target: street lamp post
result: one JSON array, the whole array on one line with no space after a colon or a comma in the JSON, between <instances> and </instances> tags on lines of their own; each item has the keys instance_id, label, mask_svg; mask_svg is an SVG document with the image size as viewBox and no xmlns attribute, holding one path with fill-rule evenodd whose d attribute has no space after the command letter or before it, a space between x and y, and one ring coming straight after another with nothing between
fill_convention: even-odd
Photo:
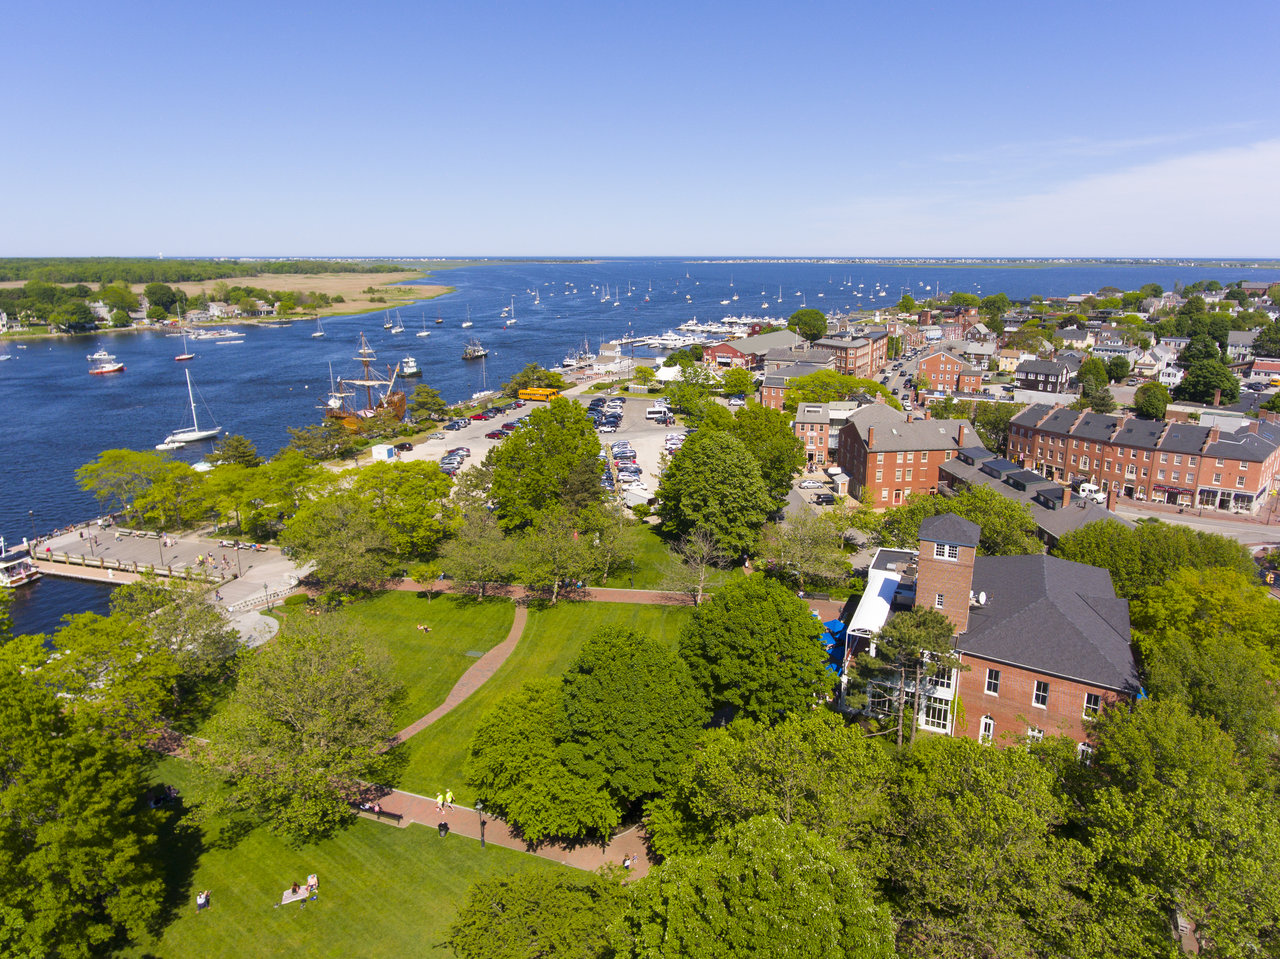
<instances>
[{"instance_id":1,"label":"street lamp post","mask_svg":"<svg viewBox=\"0 0 1280 959\"><path fill-rule=\"evenodd\" d=\"M29 517L32 533L32 550L34 548L36 537L36 530L34 522L34 517L33 510L29 509Z\"/></svg>"},{"instance_id":2,"label":"street lamp post","mask_svg":"<svg viewBox=\"0 0 1280 959\"><path fill-rule=\"evenodd\" d=\"M267 604L267 608L270 609L269 591L269 587L267 583L264 583L264 600Z\"/></svg>"},{"instance_id":3,"label":"street lamp post","mask_svg":"<svg viewBox=\"0 0 1280 959\"><path fill-rule=\"evenodd\" d=\"M163 541L164 537L163 534L157 539L157 543L160 559L160 565L164 567L165 563L163 552Z\"/></svg>"},{"instance_id":4,"label":"street lamp post","mask_svg":"<svg viewBox=\"0 0 1280 959\"><path fill-rule=\"evenodd\" d=\"M486 822L484 818L484 810L483 803L478 800L475 805L475 809L479 817L480 839L480 843L482 850L485 848L485 830Z\"/></svg>"}]
</instances>

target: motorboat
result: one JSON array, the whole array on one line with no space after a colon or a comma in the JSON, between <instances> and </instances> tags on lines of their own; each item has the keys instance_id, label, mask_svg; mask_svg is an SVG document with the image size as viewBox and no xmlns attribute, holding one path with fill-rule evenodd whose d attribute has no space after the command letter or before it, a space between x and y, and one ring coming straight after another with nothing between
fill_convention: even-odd
<instances>
[{"instance_id":1,"label":"motorboat","mask_svg":"<svg viewBox=\"0 0 1280 959\"><path fill-rule=\"evenodd\" d=\"M400 376L404 378L421 377L422 371L414 357L410 356L405 356L400 363Z\"/></svg>"},{"instance_id":2,"label":"motorboat","mask_svg":"<svg viewBox=\"0 0 1280 959\"><path fill-rule=\"evenodd\" d=\"M6 549L4 540L0 537L0 588L12 588L28 584L40 578L41 574L31 562L29 549L24 539L23 546Z\"/></svg>"},{"instance_id":3,"label":"motorboat","mask_svg":"<svg viewBox=\"0 0 1280 959\"><path fill-rule=\"evenodd\" d=\"M125 371L125 364L116 360L116 356L107 353L104 349L100 349L86 358L90 364L89 373L93 375L106 375Z\"/></svg>"}]
</instances>

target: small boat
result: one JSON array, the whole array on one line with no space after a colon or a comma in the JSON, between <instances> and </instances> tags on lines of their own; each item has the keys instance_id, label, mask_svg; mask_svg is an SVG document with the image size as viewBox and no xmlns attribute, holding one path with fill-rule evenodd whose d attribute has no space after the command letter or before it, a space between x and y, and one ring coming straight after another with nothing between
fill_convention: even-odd
<instances>
[{"instance_id":1,"label":"small boat","mask_svg":"<svg viewBox=\"0 0 1280 959\"><path fill-rule=\"evenodd\" d=\"M167 436L163 442L157 448L173 449L169 444L179 445L217 437L222 431L222 427L216 425L210 428L203 429L199 427L189 369L186 373L190 409L192 416L192 425L175 431Z\"/></svg>"},{"instance_id":2,"label":"small boat","mask_svg":"<svg viewBox=\"0 0 1280 959\"><path fill-rule=\"evenodd\" d=\"M467 319L460 326L465 329L473 327L473 323L470 317L470 309L468 304L467 309Z\"/></svg>"},{"instance_id":3,"label":"small boat","mask_svg":"<svg viewBox=\"0 0 1280 959\"><path fill-rule=\"evenodd\" d=\"M159 451L168 451L181 448L184 444L177 442L171 442L167 441L159 444L156 444L154 448Z\"/></svg>"},{"instance_id":4,"label":"small boat","mask_svg":"<svg viewBox=\"0 0 1280 959\"><path fill-rule=\"evenodd\" d=\"M321 321L318 317L316 321L317 330L311 333L311 338L321 338L325 336L325 332L322 325Z\"/></svg>"},{"instance_id":5,"label":"small boat","mask_svg":"<svg viewBox=\"0 0 1280 959\"><path fill-rule=\"evenodd\" d=\"M398 312L397 310L396 315L395 325L391 328L390 332L394 334L404 333L404 328Z\"/></svg>"},{"instance_id":6,"label":"small boat","mask_svg":"<svg viewBox=\"0 0 1280 959\"><path fill-rule=\"evenodd\" d=\"M438 313L435 323L440 326L444 322L442 316Z\"/></svg>"},{"instance_id":7,"label":"small boat","mask_svg":"<svg viewBox=\"0 0 1280 959\"><path fill-rule=\"evenodd\" d=\"M488 355L488 350L482 346L478 340L472 339L466 345L462 353L462 359L467 360L481 359Z\"/></svg>"},{"instance_id":8,"label":"small boat","mask_svg":"<svg viewBox=\"0 0 1280 959\"><path fill-rule=\"evenodd\" d=\"M391 330L393 326L392 320L389 315L383 325L383 328L387 330Z\"/></svg>"},{"instance_id":9,"label":"small boat","mask_svg":"<svg viewBox=\"0 0 1280 959\"><path fill-rule=\"evenodd\" d=\"M425 313L423 319L423 327L421 331L414 334L418 337L426 337L431 335L431 331L427 329Z\"/></svg>"},{"instance_id":10,"label":"small boat","mask_svg":"<svg viewBox=\"0 0 1280 959\"><path fill-rule=\"evenodd\" d=\"M33 582L42 575L31 563L29 550L24 540L23 546L6 549L4 541L0 537L0 587L12 588Z\"/></svg>"},{"instance_id":11,"label":"small boat","mask_svg":"<svg viewBox=\"0 0 1280 959\"><path fill-rule=\"evenodd\" d=\"M89 374L94 375L106 375L125 371L125 365L103 349L100 349L86 358L90 364Z\"/></svg>"},{"instance_id":12,"label":"small boat","mask_svg":"<svg viewBox=\"0 0 1280 959\"><path fill-rule=\"evenodd\" d=\"M422 371L414 357L410 356L405 356L400 363L400 374L401 378L412 378L422 376Z\"/></svg>"}]
</instances>

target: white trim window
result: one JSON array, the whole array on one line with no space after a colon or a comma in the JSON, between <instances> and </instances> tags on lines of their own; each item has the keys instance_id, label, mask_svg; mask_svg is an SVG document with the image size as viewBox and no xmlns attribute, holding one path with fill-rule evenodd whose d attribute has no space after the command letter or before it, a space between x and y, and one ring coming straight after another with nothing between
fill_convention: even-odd
<instances>
[{"instance_id":1,"label":"white trim window","mask_svg":"<svg viewBox=\"0 0 1280 959\"><path fill-rule=\"evenodd\" d=\"M995 725L993 717L989 715L982 716L979 737L979 741L985 743L992 743L994 736L994 731Z\"/></svg>"},{"instance_id":2,"label":"white trim window","mask_svg":"<svg viewBox=\"0 0 1280 959\"><path fill-rule=\"evenodd\" d=\"M986 675L985 693L994 696L998 696L1000 683L1000 670L996 669L988 668Z\"/></svg>"},{"instance_id":3,"label":"white trim window","mask_svg":"<svg viewBox=\"0 0 1280 959\"><path fill-rule=\"evenodd\" d=\"M1028 727L1027 736L1028 740L1032 742L1042 742L1044 733L1041 728L1034 726Z\"/></svg>"},{"instance_id":4,"label":"white trim window","mask_svg":"<svg viewBox=\"0 0 1280 959\"><path fill-rule=\"evenodd\" d=\"M934 543L934 558L952 561L958 561L959 557L959 546L955 544Z\"/></svg>"},{"instance_id":5,"label":"white trim window","mask_svg":"<svg viewBox=\"0 0 1280 959\"><path fill-rule=\"evenodd\" d=\"M1101 706L1101 699L1100 694L1094 693L1086 693L1084 701L1083 716L1087 718L1095 718L1099 714Z\"/></svg>"},{"instance_id":6,"label":"white trim window","mask_svg":"<svg viewBox=\"0 0 1280 959\"><path fill-rule=\"evenodd\" d=\"M924 728L946 733L950 731L950 700L932 696L927 696L923 705L919 723Z\"/></svg>"},{"instance_id":7,"label":"white trim window","mask_svg":"<svg viewBox=\"0 0 1280 959\"><path fill-rule=\"evenodd\" d=\"M1036 681L1033 696L1033 706L1038 708L1047 709L1049 698L1049 683L1046 681Z\"/></svg>"},{"instance_id":8,"label":"white trim window","mask_svg":"<svg viewBox=\"0 0 1280 959\"><path fill-rule=\"evenodd\" d=\"M1094 749L1089 743L1079 743L1077 750L1077 754L1079 761L1086 765L1091 765L1094 753Z\"/></svg>"}]
</instances>

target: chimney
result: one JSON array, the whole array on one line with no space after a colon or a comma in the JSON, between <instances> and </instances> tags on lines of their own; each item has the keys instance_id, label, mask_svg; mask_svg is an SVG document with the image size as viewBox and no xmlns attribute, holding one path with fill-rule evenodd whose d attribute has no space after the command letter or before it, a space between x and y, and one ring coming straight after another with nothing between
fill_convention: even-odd
<instances>
[{"instance_id":1,"label":"chimney","mask_svg":"<svg viewBox=\"0 0 1280 959\"><path fill-rule=\"evenodd\" d=\"M874 441L875 426L869 426L867 430L866 445L869 451L872 448Z\"/></svg>"},{"instance_id":2,"label":"chimney","mask_svg":"<svg viewBox=\"0 0 1280 959\"><path fill-rule=\"evenodd\" d=\"M1110 512L1115 512L1118 497L1117 490L1117 486L1113 483L1110 487L1107 494L1107 502L1106 507Z\"/></svg>"},{"instance_id":3,"label":"chimney","mask_svg":"<svg viewBox=\"0 0 1280 959\"><path fill-rule=\"evenodd\" d=\"M1070 506L1072 492L1070 486L1068 486L1063 488L1062 506L1065 508Z\"/></svg>"},{"instance_id":4,"label":"chimney","mask_svg":"<svg viewBox=\"0 0 1280 959\"><path fill-rule=\"evenodd\" d=\"M1218 407L1221 402L1221 388L1214 390L1213 406Z\"/></svg>"},{"instance_id":5,"label":"chimney","mask_svg":"<svg viewBox=\"0 0 1280 959\"><path fill-rule=\"evenodd\" d=\"M962 421L957 428L957 446L963 448L965 444L965 425Z\"/></svg>"},{"instance_id":6,"label":"chimney","mask_svg":"<svg viewBox=\"0 0 1280 959\"><path fill-rule=\"evenodd\" d=\"M923 412L923 419L927 421L931 419L931 413L930 409L927 405Z\"/></svg>"}]
</instances>

